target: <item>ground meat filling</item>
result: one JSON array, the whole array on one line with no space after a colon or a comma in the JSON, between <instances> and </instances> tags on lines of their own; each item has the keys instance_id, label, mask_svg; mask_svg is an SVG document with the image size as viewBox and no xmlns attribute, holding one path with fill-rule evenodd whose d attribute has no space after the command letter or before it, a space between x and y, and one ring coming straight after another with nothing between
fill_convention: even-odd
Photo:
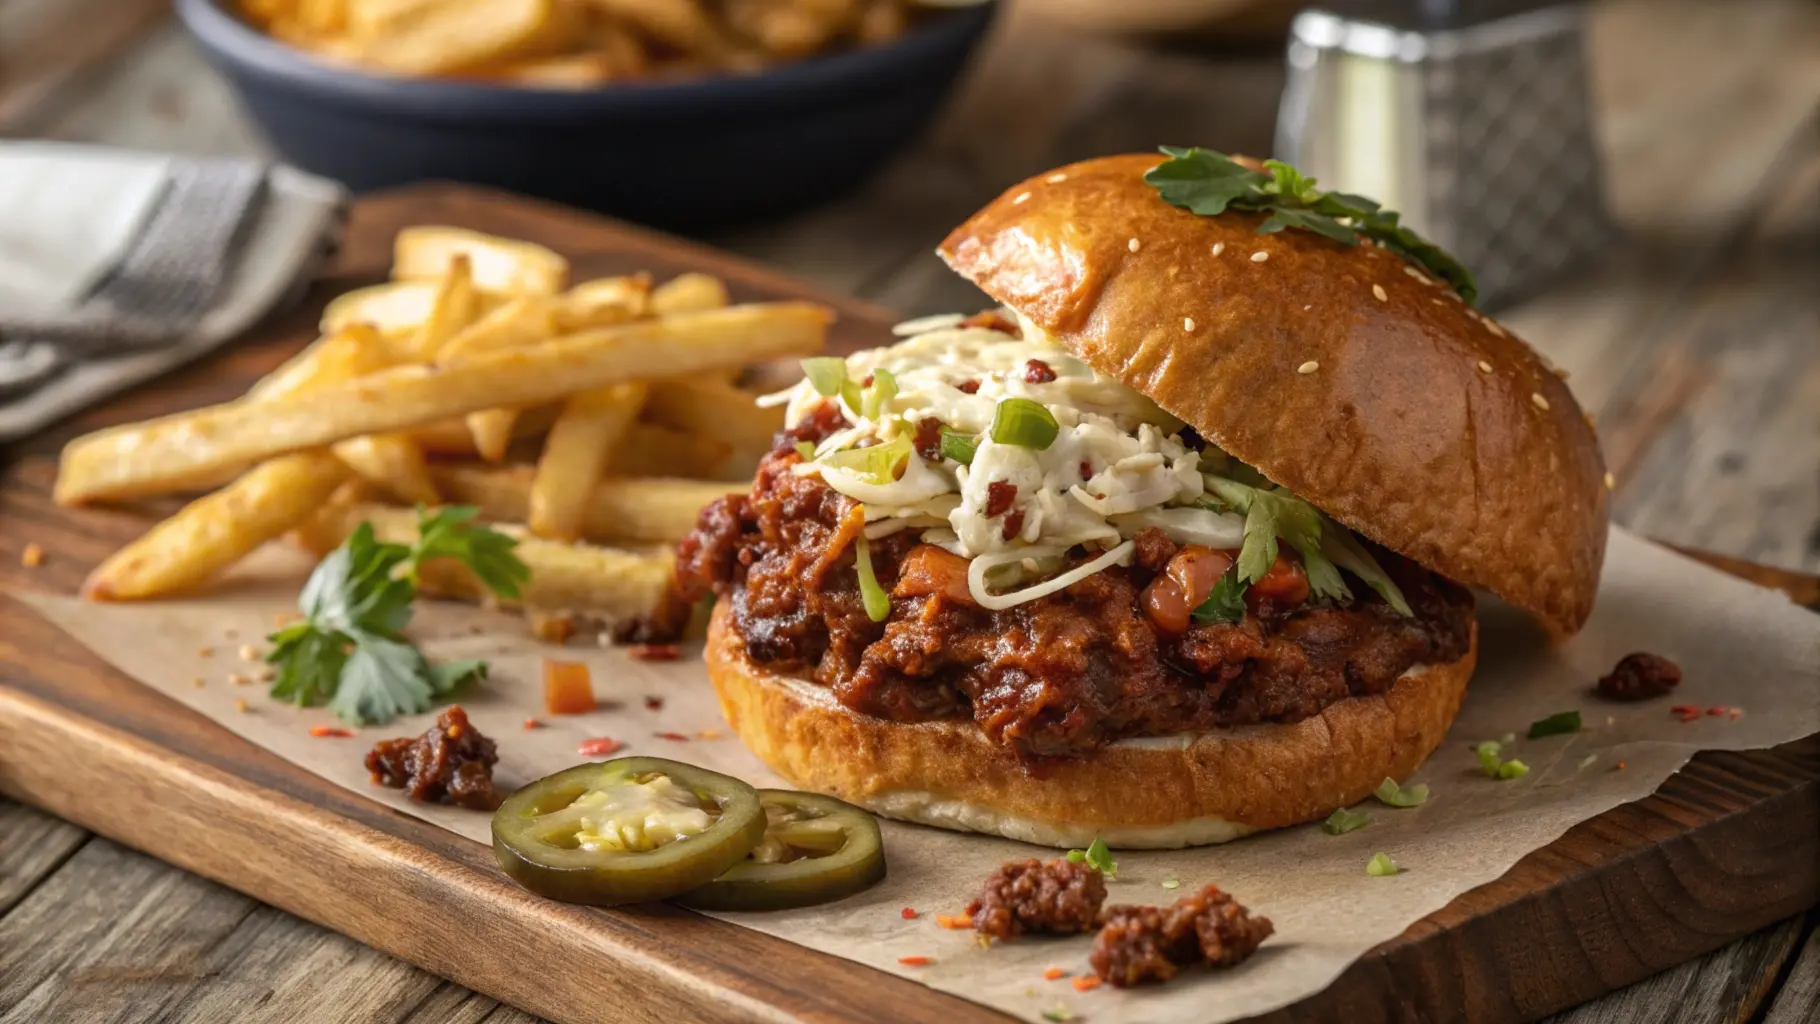
<instances>
[{"instance_id":1,"label":"ground meat filling","mask_svg":"<svg viewBox=\"0 0 1820 1024\"><path fill-rule=\"evenodd\" d=\"M1180 634L1159 631L1141 597L1178 550L1160 533L1140 536L1135 565L1102 571L1056 594L997 612L978 608L967 595L964 560L919 542L913 529L870 542L871 560L880 584L893 595L889 620L876 624L866 615L854 566L853 541L865 526L860 506L815 478L795 475L796 441L819 441L844 425L838 410L826 404L779 438L780 444L761 464L751 496L733 496L708 506L678 551L678 579L688 600L715 591L730 602L735 627L754 662L814 678L855 711L899 722L972 717L991 738L1030 762L1084 755L1115 740L1260 723L1299 721L1344 698L1385 692L1410 666L1458 660L1469 644L1473 605L1469 591L1387 551L1371 548L1416 612L1401 618L1357 580L1350 581L1358 600L1345 607L1279 601L1263 580L1247 594L1249 614L1236 624L1186 622ZM1282 560L1287 591L1293 594L1301 566Z\"/></svg>"},{"instance_id":2,"label":"ground meat filling","mask_svg":"<svg viewBox=\"0 0 1820 1024\"><path fill-rule=\"evenodd\" d=\"M966 908L977 932L1003 941L1025 933L1075 934L1092 930L1107 892L1101 872L1060 858L1044 863L1034 859L1006 863L987 879L979 895Z\"/></svg>"},{"instance_id":3,"label":"ground meat filling","mask_svg":"<svg viewBox=\"0 0 1820 1024\"><path fill-rule=\"evenodd\" d=\"M463 708L453 705L440 714L434 726L420 736L379 741L364 760L374 783L403 789L411 800L427 803L444 803L476 810L493 811L500 802L493 785L492 770L498 759L494 741L483 736L469 721Z\"/></svg>"},{"instance_id":4,"label":"ground meat filling","mask_svg":"<svg viewBox=\"0 0 1820 1024\"><path fill-rule=\"evenodd\" d=\"M1638 652L1626 656L1617 663L1612 672L1598 680L1596 688L1601 697L1618 701L1637 701L1664 695L1672 691L1682 680L1682 671L1676 663L1662 656L1646 652Z\"/></svg>"},{"instance_id":5,"label":"ground meat filling","mask_svg":"<svg viewBox=\"0 0 1820 1024\"><path fill-rule=\"evenodd\" d=\"M1114 906L1105 911L1088 960L1099 977L1119 987L1169 980L1183 968L1201 965L1233 966L1248 958L1275 930L1269 918L1253 915L1219 887L1210 885L1168 907Z\"/></svg>"}]
</instances>

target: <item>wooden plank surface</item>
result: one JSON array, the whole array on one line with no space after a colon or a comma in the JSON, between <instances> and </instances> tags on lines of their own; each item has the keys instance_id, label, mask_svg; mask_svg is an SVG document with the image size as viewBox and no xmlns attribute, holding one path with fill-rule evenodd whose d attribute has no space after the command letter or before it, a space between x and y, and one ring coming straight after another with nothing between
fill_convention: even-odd
<instances>
[{"instance_id":1,"label":"wooden plank surface","mask_svg":"<svg viewBox=\"0 0 1820 1024\"><path fill-rule=\"evenodd\" d=\"M1596 8L1592 39L1607 161L1622 169L1617 209L1636 236L1631 248L1507 317L1566 369L1581 400L1601 416L1607 448L1622 458L1617 517L1663 536L1793 568L1820 569L1820 474L1813 473L1820 348L1796 329L1820 308L1809 282L1820 280L1814 190L1820 168L1797 155L1820 139L1820 6L1796 0L1717 4L1688 0L1629 0ZM1149 53L1121 43L1079 39L1018 14L1005 26L934 136L865 190L800 219L715 239L840 292L861 295L912 311L936 311L973 298L927 255L947 226L1016 177L1069 158L1169 141L1199 141L1262 152L1281 64L1276 54ZM200 152L258 152L258 138L174 28L166 26L105 73L67 77L29 113L33 134ZM180 1003L146 1001L144 1018L243 1020L236 1007L254 1006L272 962L307 962L349 940L270 908L260 909L288 926L258 932L259 957L246 930L223 937L221 958ZM75 913L77 894L102 885L96 863L69 856L78 846L108 842L0 798L0 897L27 897L46 879L68 874L77 881L56 891L66 913ZM1600 1019L1732 1020L1725 1008L1685 996L1690 990L1728 991L1735 976L1769 973L1781 944L1745 940L1589 1005L1608 1008ZM1810 937L1770 1015L1771 1024L1819 1020L1820 942ZM527 1019L443 982L400 1020ZM7 0L0 4L0 98L17 27L48 10L99 9L98 0ZM337 982L421 991L422 973L375 953L343 964ZM295 1005L299 1020L343 1020L330 985L318 982L319 1008ZM122 940L113 963L150 969L147 944ZM129 931L140 926L117 903L98 910ZM1742 336L1762 324L1775 336L1767 343Z\"/></svg>"}]
</instances>

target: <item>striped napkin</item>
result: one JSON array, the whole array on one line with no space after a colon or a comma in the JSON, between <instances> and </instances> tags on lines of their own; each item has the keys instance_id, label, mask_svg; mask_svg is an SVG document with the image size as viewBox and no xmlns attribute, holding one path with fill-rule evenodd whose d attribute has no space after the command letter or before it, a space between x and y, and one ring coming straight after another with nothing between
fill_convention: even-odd
<instances>
[{"instance_id":1,"label":"striped napkin","mask_svg":"<svg viewBox=\"0 0 1820 1024\"><path fill-rule=\"evenodd\" d=\"M241 159L184 157L45 142L0 142L0 443L18 439L72 412L214 350L281 305L296 300L335 245L347 199L340 185L290 168Z\"/></svg>"}]
</instances>

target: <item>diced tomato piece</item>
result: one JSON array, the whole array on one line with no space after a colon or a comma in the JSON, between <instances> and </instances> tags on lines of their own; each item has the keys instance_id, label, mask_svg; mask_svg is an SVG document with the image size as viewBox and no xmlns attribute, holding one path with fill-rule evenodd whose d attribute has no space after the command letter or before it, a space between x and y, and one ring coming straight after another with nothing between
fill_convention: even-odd
<instances>
[{"instance_id":1,"label":"diced tomato piece","mask_svg":"<svg viewBox=\"0 0 1820 1024\"><path fill-rule=\"evenodd\" d=\"M547 658L543 663L544 691L546 709L551 715L580 714L594 710L597 706L591 687L591 673L586 663L556 661Z\"/></svg>"},{"instance_id":2,"label":"diced tomato piece","mask_svg":"<svg viewBox=\"0 0 1820 1024\"><path fill-rule=\"evenodd\" d=\"M1165 633L1175 635L1186 632L1190 625L1192 612L1205 602L1220 578L1233 564L1234 558L1231 553L1198 545L1188 545L1176 553L1159 576L1145 589L1142 598L1145 609L1152 622Z\"/></svg>"},{"instance_id":3,"label":"diced tomato piece","mask_svg":"<svg viewBox=\"0 0 1820 1024\"><path fill-rule=\"evenodd\" d=\"M1278 558L1263 578L1253 583L1248 593L1270 600L1278 605L1297 605L1306 601L1311 593L1306 573L1300 562L1279 553Z\"/></svg>"}]
</instances>

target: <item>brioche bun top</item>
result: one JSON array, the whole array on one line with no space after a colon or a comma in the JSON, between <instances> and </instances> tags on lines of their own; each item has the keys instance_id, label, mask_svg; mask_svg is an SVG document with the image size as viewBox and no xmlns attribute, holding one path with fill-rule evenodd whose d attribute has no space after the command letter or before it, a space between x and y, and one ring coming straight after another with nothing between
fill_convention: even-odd
<instances>
[{"instance_id":1,"label":"brioche bun top","mask_svg":"<svg viewBox=\"0 0 1820 1024\"><path fill-rule=\"evenodd\" d=\"M1264 215L1237 211L1209 218L1167 204L1142 177L1162 157L1137 154L1088 160L1034 177L1008 190L951 233L938 250L951 267L995 299L1019 311L1091 366L1142 392L1223 449L1368 538L1457 581L1484 588L1568 634L1582 626L1592 607L1606 540L1609 504L1604 467L1592 427L1565 384L1527 344L1464 304L1450 287L1394 252L1369 244L1347 246L1300 229L1257 235Z\"/></svg>"}]
</instances>

